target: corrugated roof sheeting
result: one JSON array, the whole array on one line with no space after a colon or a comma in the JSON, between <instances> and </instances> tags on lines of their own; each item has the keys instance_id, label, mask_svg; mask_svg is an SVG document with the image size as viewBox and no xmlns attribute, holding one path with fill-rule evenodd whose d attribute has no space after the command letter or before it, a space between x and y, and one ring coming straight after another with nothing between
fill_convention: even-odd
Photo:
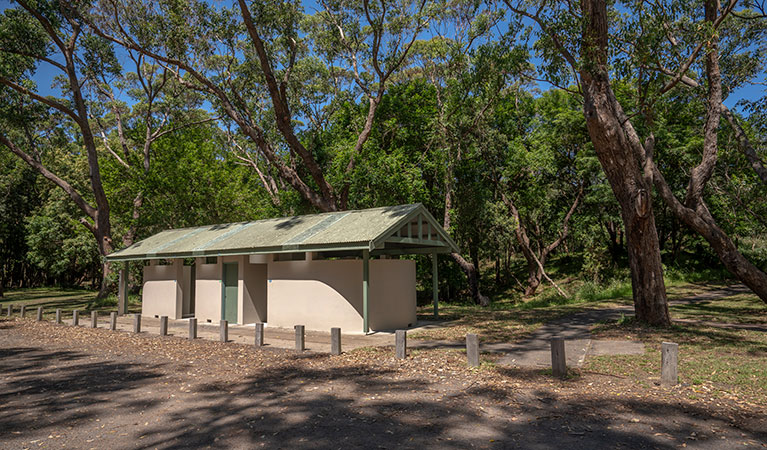
<instances>
[{"instance_id":1,"label":"corrugated roof sheeting","mask_svg":"<svg viewBox=\"0 0 767 450\"><path fill-rule=\"evenodd\" d=\"M407 222L420 214L430 214L421 204L413 204L369 209L270 219L248 222L216 225L163 231L108 256L108 260L131 260L233 254L251 254L296 251L318 251L366 249L372 250L373 242ZM444 242L434 242L435 247L449 247L457 252L455 245L446 233L442 233Z\"/></svg>"}]
</instances>

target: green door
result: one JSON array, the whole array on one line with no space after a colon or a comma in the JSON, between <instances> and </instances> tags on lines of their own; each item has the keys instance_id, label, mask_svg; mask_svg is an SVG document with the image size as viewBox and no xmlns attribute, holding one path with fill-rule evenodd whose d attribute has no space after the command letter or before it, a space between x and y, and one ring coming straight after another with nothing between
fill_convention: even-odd
<instances>
[{"instance_id":1,"label":"green door","mask_svg":"<svg viewBox=\"0 0 767 450\"><path fill-rule=\"evenodd\" d=\"M223 286L222 319L226 320L230 323L237 323L238 301L237 302L238 292L238 263L223 263Z\"/></svg>"}]
</instances>

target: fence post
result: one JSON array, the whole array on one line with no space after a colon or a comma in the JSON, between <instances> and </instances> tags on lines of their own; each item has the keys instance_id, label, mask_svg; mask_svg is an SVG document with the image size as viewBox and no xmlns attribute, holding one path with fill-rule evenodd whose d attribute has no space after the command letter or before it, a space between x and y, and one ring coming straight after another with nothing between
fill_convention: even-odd
<instances>
[{"instance_id":1,"label":"fence post","mask_svg":"<svg viewBox=\"0 0 767 450\"><path fill-rule=\"evenodd\" d=\"M403 359L407 357L407 330L395 330L395 354L396 358Z\"/></svg>"},{"instance_id":2,"label":"fence post","mask_svg":"<svg viewBox=\"0 0 767 450\"><path fill-rule=\"evenodd\" d=\"M551 348L552 370L553 377L563 378L567 375L565 347L565 342L563 338L556 337L551 339Z\"/></svg>"},{"instance_id":3,"label":"fence post","mask_svg":"<svg viewBox=\"0 0 767 450\"><path fill-rule=\"evenodd\" d=\"M189 326L188 339L192 340L196 339L197 335L197 319L195 318L190 318L189 321Z\"/></svg>"},{"instance_id":4,"label":"fence post","mask_svg":"<svg viewBox=\"0 0 767 450\"><path fill-rule=\"evenodd\" d=\"M331 355L339 355L342 353L341 346L341 328L331 328Z\"/></svg>"},{"instance_id":5,"label":"fence post","mask_svg":"<svg viewBox=\"0 0 767 450\"><path fill-rule=\"evenodd\" d=\"M56 309L56 313L55 320L56 324L61 324L62 322L62 313L61 309Z\"/></svg>"},{"instance_id":6,"label":"fence post","mask_svg":"<svg viewBox=\"0 0 767 450\"><path fill-rule=\"evenodd\" d=\"M295 333L295 347L296 351L303 352L305 349L305 325L294 325Z\"/></svg>"},{"instance_id":7,"label":"fence post","mask_svg":"<svg viewBox=\"0 0 767 450\"><path fill-rule=\"evenodd\" d=\"M473 333L466 334L466 340L467 360L469 366L476 367L480 365L479 358L479 344L478 335Z\"/></svg>"},{"instance_id":8,"label":"fence post","mask_svg":"<svg viewBox=\"0 0 767 450\"><path fill-rule=\"evenodd\" d=\"M227 342L228 340L228 321L224 320L220 320L220 341L223 342Z\"/></svg>"},{"instance_id":9,"label":"fence post","mask_svg":"<svg viewBox=\"0 0 767 450\"><path fill-rule=\"evenodd\" d=\"M21 305L20 313L20 317L22 318L25 318L26 310L26 305Z\"/></svg>"},{"instance_id":10,"label":"fence post","mask_svg":"<svg viewBox=\"0 0 767 450\"><path fill-rule=\"evenodd\" d=\"M160 328L159 332L160 336L165 336L167 335L168 325L168 317L166 316L161 316L160 319Z\"/></svg>"},{"instance_id":11,"label":"fence post","mask_svg":"<svg viewBox=\"0 0 767 450\"><path fill-rule=\"evenodd\" d=\"M79 324L79 310L75 310L73 311L72 326L78 326Z\"/></svg>"},{"instance_id":12,"label":"fence post","mask_svg":"<svg viewBox=\"0 0 767 450\"><path fill-rule=\"evenodd\" d=\"M110 313L110 330L114 331L115 329L116 331L117 316L117 312L113 312L115 311L111 312Z\"/></svg>"},{"instance_id":13,"label":"fence post","mask_svg":"<svg viewBox=\"0 0 767 450\"><path fill-rule=\"evenodd\" d=\"M662 354L661 369L661 384L664 386L675 386L678 382L678 343L663 342L661 349Z\"/></svg>"},{"instance_id":14,"label":"fence post","mask_svg":"<svg viewBox=\"0 0 767 450\"><path fill-rule=\"evenodd\" d=\"M43 320L43 307L38 307L37 310L37 315L36 320L39 322Z\"/></svg>"},{"instance_id":15,"label":"fence post","mask_svg":"<svg viewBox=\"0 0 767 450\"><path fill-rule=\"evenodd\" d=\"M264 324L260 322L259 322L255 324L255 346L260 347L264 346Z\"/></svg>"},{"instance_id":16,"label":"fence post","mask_svg":"<svg viewBox=\"0 0 767 450\"><path fill-rule=\"evenodd\" d=\"M97 311L91 311L91 328L97 328L98 320L98 315Z\"/></svg>"},{"instance_id":17,"label":"fence post","mask_svg":"<svg viewBox=\"0 0 767 450\"><path fill-rule=\"evenodd\" d=\"M11 318L13 309L13 305L12 304L8 304L7 309L7 318Z\"/></svg>"},{"instance_id":18,"label":"fence post","mask_svg":"<svg viewBox=\"0 0 767 450\"><path fill-rule=\"evenodd\" d=\"M141 314L135 312L134 317L134 333L140 333L141 329Z\"/></svg>"}]
</instances>

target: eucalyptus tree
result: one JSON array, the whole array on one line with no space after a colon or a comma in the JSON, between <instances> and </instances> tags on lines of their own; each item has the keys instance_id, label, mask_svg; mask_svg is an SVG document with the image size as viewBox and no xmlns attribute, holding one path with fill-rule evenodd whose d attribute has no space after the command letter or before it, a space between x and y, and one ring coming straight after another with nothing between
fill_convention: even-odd
<instances>
[{"instance_id":1,"label":"eucalyptus tree","mask_svg":"<svg viewBox=\"0 0 767 450\"><path fill-rule=\"evenodd\" d=\"M99 143L110 157L121 168L122 184L132 191L120 193L132 198L128 217L123 218L122 245L127 246L133 244L139 231L143 206L146 199L146 181L152 170L156 143L165 137L180 130L212 122L217 119L200 108L203 99L195 93L183 89L167 71L159 66L146 61L141 53L125 52L133 67L133 71L116 70L111 72L95 71L89 74L92 79L96 102L91 105L92 121L100 139Z\"/></svg>"},{"instance_id":2,"label":"eucalyptus tree","mask_svg":"<svg viewBox=\"0 0 767 450\"><path fill-rule=\"evenodd\" d=\"M400 0L377 3L349 1L324 1L312 18L305 15L299 2L248 2L240 0L234 8L214 6L202 1L173 2L169 1L103 0L89 18L92 29L101 36L154 60L175 77L178 83L191 90L203 93L250 144L242 149L256 148L253 167L261 167L256 159L263 157L278 176L314 208L323 211L345 209L348 203L349 173L354 170L359 152L370 135L373 118L388 83L407 63L407 56L415 40L428 26L436 8L426 1ZM320 149L308 148L300 134L312 126L321 127L339 104L361 96L368 100L369 108L354 145L342 154L328 155ZM328 165L345 166L337 180L330 179ZM261 171L267 190L275 191L276 185Z\"/></svg>"},{"instance_id":3,"label":"eucalyptus tree","mask_svg":"<svg viewBox=\"0 0 767 450\"><path fill-rule=\"evenodd\" d=\"M527 263L528 279L524 291L525 295L533 295L545 277L563 297L567 294L545 273L545 265L549 257L565 243L569 236L573 217L582 201L592 176L581 161L590 145L582 116L577 113L578 103L570 96L560 91L549 91L535 99L528 93L516 93L513 102L507 100L496 114L496 120L506 138L503 147L493 155L492 166L499 195L513 219L513 227L518 245Z\"/></svg>"},{"instance_id":4,"label":"eucalyptus tree","mask_svg":"<svg viewBox=\"0 0 767 450\"><path fill-rule=\"evenodd\" d=\"M722 78L719 53L720 32L731 30L733 44L742 37L735 27L725 26L735 17L736 0L723 5L713 0L705 2L702 12L697 4L677 2L647 4L643 2L609 5L603 0L583 0L578 9L571 2L515 2L505 2L518 18L528 20L537 28L539 39L535 45L543 61L542 66L552 84L564 88L574 84L576 94L583 97L586 122L595 150L621 208L621 213L626 231L635 307L638 319L655 324L669 324L669 317L651 192L654 186L676 217L704 237L715 250L726 267L762 298L767 300L767 276L744 258L710 213L702 196L716 164L719 121L722 108ZM662 96L669 95L692 79L691 74L705 81L706 118L701 125L703 138L700 162L692 168L684 200L678 200L655 161L655 141L652 117L654 102ZM636 79L637 94L632 102L620 102L615 91L615 80L622 76ZM736 80L750 71L734 69L731 73ZM744 55L744 49L733 45L733 56ZM761 37L761 32L746 26L747 31ZM618 7L626 8L627 14L619 14Z\"/></svg>"},{"instance_id":5,"label":"eucalyptus tree","mask_svg":"<svg viewBox=\"0 0 767 450\"><path fill-rule=\"evenodd\" d=\"M696 3L672 2L665 8L638 9L636 17L625 28L628 39L636 38L637 45L626 50L627 59L635 67L648 67L650 74L642 76L637 68L638 92L636 96L651 140L653 136L653 103L665 93L674 94L685 87L693 89L693 94L705 107L705 116L702 126L702 145L699 161L683 169L690 174L681 200L666 181L661 167L653 162L652 144L644 146L644 153L639 153L648 169L652 171L651 178L660 195L675 217L706 240L728 270L767 302L767 275L743 256L735 243L721 226L712 213L704 197L715 170L722 145L719 141L722 115L730 116L730 124L737 135L742 129L723 102L728 94L750 80L763 75L767 56L764 52L767 38L767 25L748 8L748 3L732 0L723 4L716 0L707 0L702 6ZM743 147L744 141L741 134L740 144L756 172L760 173L754 162L753 154ZM652 33L637 31L644 19L646 26L659 31ZM670 70L667 61L674 61L679 68ZM692 19L696 26L691 31L689 24ZM648 53L646 48L654 48L656 52ZM683 57L683 49L690 49Z\"/></svg>"},{"instance_id":6,"label":"eucalyptus tree","mask_svg":"<svg viewBox=\"0 0 767 450\"><path fill-rule=\"evenodd\" d=\"M521 55L503 51L513 44L497 31L504 14L491 5L462 0L447 1L435 25L435 33L431 39L418 42L413 51L414 67L408 75L423 79L433 87L436 101L436 113L433 119L434 128L429 145L437 149L444 162L444 201L443 228L456 234L459 230L454 228L455 216L464 222L475 220L472 226L464 223L459 234L465 236L471 260L467 260L463 255L455 253L450 255L466 275L474 302L484 305L489 304L489 299L481 293L479 282L479 249L482 233L477 226L484 197L489 191L478 186L486 182L481 175L483 169L477 170L477 161L482 162L481 142L491 132L492 111L524 61ZM468 233L471 228L475 233Z\"/></svg>"},{"instance_id":7,"label":"eucalyptus tree","mask_svg":"<svg viewBox=\"0 0 767 450\"><path fill-rule=\"evenodd\" d=\"M100 45L100 40L88 32L79 14L71 4L54 1L33 2L18 0L19 7L5 10L0 20L0 75L2 119L0 123L0 143L42 175L63 190L84 215L80 221L96 239L99 252L103 257L113 250L109 203L102 184L96 138L89 115L90 72L96 70L109 72L116 70L115 61L106 48ZM88 184L77 186L49 168L44 153L44 134L51 131L51 125L61 133L72 137L81 149L73 150L72 156L85 156L88 167ZM61 97L41 95L31 78L40 65L45 65L57 73L55 80L61 91ZM105 295L108 288L109 265L104 261L100 295ZM58 119L58 123L52 124L51 115Z\"/></svg>"}]
</instances>

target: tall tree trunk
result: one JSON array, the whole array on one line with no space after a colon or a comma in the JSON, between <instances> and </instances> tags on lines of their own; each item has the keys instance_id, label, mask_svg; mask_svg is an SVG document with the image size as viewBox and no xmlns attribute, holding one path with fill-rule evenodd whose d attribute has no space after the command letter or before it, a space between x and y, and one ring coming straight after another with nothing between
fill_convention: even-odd
<instances>
[{"instance_id":1,"label":"tall tree trunk","mask_svg":"<svg viewBox=\"0 0 767 450\"><path fill-rule=\"evenodd\" d=\"M653 167L654 171L655 184L664 200L676 217L703 237L712 247L726 268L767 303L767 274L755 266L740 253L732 239L718 226L703 199L703 192L713 173L717 161L718 147L718 132L722 112L728 118L728 111L722 105L722 90L718 48L718 36L715 32L706 42L705 60L706 64L706 76L708 81L707 104L707 114L704 129L704 144L700 163L691 171L685 199L683 203L676 198L657 167ZM720 6L718 0L706 0L704 4L705 10L705 19L714 29L717 23L721 23ZM743 135L739 137L741 146L744 146ZM736 123L730 122L737 133ZM755 172L761 175L758 167L754 167Z\"/></svg>"},{"instance_id":2,"label":"tall tree trunk","mask_svg":"<svg viewBox=\"0 0 767 450\"><path fill-rule=\"evenodd\" d=\"M549 279L544 270L545 263L549 255L565 241L569 233L569 222L575 211L583 194L583 186L580 186L579 191L564 218L561 225L561 230L558 237L546 247L539 240L537 253L533 248L525 227L522 222L520 214L511 197L501 191L501 198L508 208L515 220L515 235L525 258L526 258L528 270L528 281L527 286L524 291L524 296L533 296L540 285L543 278ZM551 282L563 296L562 291L552 280Z\"/></svg>"},{"instance_id":3,"label":"tall tree trunk","mask_svg":"<svg viewBox=\"0 0 767 450\"><path fill-rule=\"evenodd\" d=\"M480 288L478 269L475 265L468 261L461 255L457 253L451 253L451 257L459 266L466 276L472 299L477 304L484 306L489 306L490 302L489 298L481 293ZM452 195L450 181L452 177L452 170L448 170L449 174L446 178L445 189L445 209L443 225L444 229L448 231L451 223L450 214L452 207Z\"/></svg>"},{"instance_id":4,"label":"tall tree trunk","mask_svg":"<svg viewBox=\"0 0 767 450\"><path fill-rule=\"evenodd\" d=\"M611 88L607 69L608 33L606 0L581 0L585 24L582 48L581 88L584 96L584 112L588 130L598 158L619 203L626 233L636 317L639 321L656 325L666 325L670 324L660 251L650 192L652 185L652 169L645 168L644 173L640 168L637 155L645 155L645 161L652 161L652 146L643 147L636 133L617 100Z\"/></svg>"}]
</instances>

